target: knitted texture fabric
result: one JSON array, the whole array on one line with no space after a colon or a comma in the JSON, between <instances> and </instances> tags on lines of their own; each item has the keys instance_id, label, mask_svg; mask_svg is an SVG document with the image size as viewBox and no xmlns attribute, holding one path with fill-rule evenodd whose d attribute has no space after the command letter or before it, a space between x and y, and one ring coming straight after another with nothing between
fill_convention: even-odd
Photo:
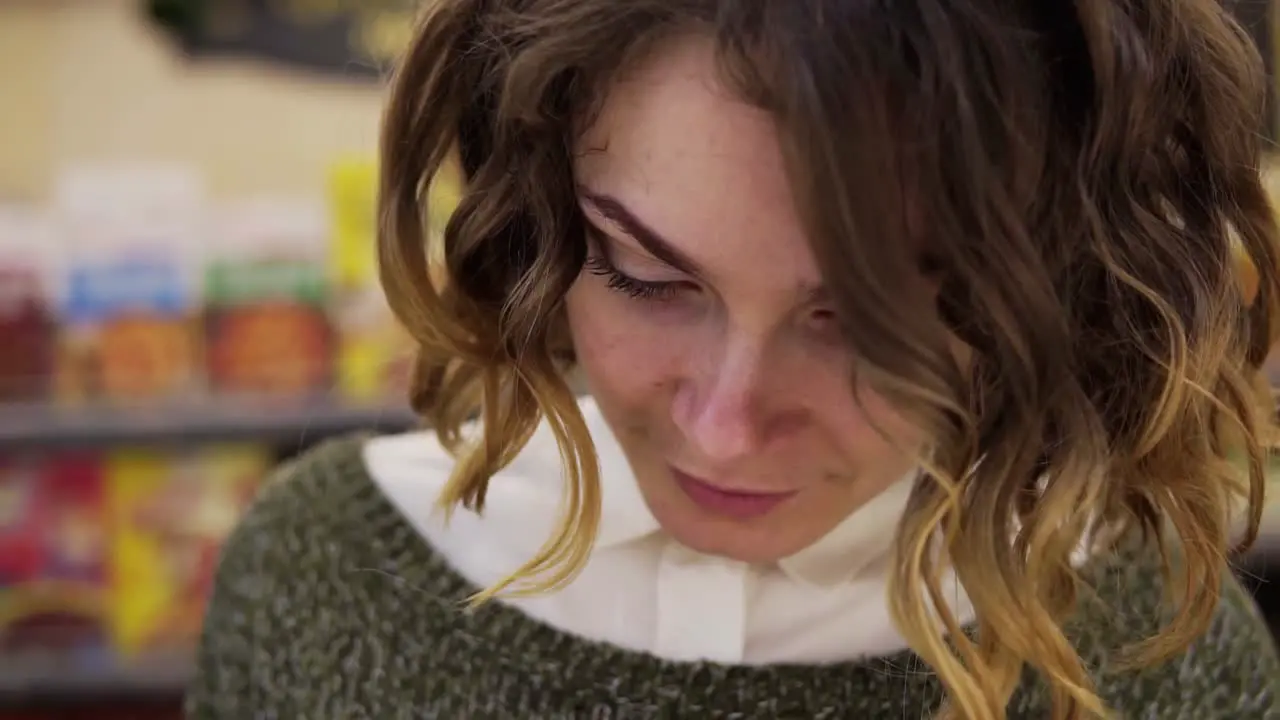
<instances>
[{"instance_id":1,"label":"knitted texture fabric","mask_svg":"<svg viewBox=\"0 0 1280 720\"><path fill-rule=\"evenodd\" d=\"M911 651L839 664L746 666L668 661L561 632L497 601L469 611L463 601L477 589L451 569L385 499L364 468L359 437L330 441L284 467L266 487L225 547L198 654L198 673L187 694L187 716L196 720L460 719L825 718L894 719L928 717L943 696L940 683ZM1115 649L1151 634L1166 615L1162 574L1154 554L1135 546L1095 560L1084 570L1098 597L1082 605L1067 629L1094 674L1103 699L1121 718L1280 719L1280 667L1271 637L1247 594L1233 581L1226 587L1210 630L1184 655L1153 669L1119 672L1108 668ZM1009 718L1049 718L1047 695L1030 670L1008 706Z\"/></svg>"}]
</instances>

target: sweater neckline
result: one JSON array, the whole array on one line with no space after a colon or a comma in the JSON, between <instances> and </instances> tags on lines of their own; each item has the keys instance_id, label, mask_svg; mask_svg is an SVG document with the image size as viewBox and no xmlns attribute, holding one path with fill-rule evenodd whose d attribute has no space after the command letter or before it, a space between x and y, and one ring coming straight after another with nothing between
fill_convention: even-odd
<instances>
[{"instance_id":1,"label":"sweater neckline","mask_svg":"<svg viewBox=\"0 0 1280 720\"><path fill-rule=\"evenodd\" d=\"M571 684L587 698L604 690L613 698L642 697L654 687L688 688L697 695L712 687L737 699L735 705L748 698L786 717L788 708L812 708L816 698L831 698L833 708L859 707L868 697L884 697L900 704L902 697L921 698L922 707L933 707L942 692L936 677L916 654L908 649L885 655L825 664L755 664L673 660L591 639L549 625L508 604L493 602L469 609L465 601L480 590L452 567L427 541L373 480L362 460L363 435L355 444L339 443L330 450L327 465L349 480L353 504L367 508L351 530L378 541L367 548L374 569L400 591L396 605L416 604L410 612L432 612L428 621L442 633L457 633L477 644L492 644L492 659L532 683ZM391 557L378 553L378 547L401 549ZM894 689L887 697L884 692L888 684ZM848 717L842 712L829 717Z\"/></svg>"}]
</instances>

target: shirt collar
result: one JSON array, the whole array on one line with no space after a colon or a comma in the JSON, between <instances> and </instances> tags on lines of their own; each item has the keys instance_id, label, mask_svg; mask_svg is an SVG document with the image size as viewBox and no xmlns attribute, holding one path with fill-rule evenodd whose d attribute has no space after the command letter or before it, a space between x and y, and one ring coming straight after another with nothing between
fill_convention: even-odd
<instances>
[{"instance_id":1,"label":"shirt collar","mask_svg":"<svg viewBox=\"0 0 1280 720\"><path fill-rule=\"evenodd\" d=\"M605 422L594 400L586 397L582 403L583 414L591 434L599 464L602 512L596 543L597 548L606 548L638 540L660 531L661 527L648 508L626 456L612 431Z\"/></svg>"},{"instance_id":2,"label":"shirt collar","mask_svg":"<svg viewBox=\"0 0 1280 720\"><path fill-rule=\"evenodd\" d=\"M796 580L819 586L829 586L855 579L865 570L886 556L892 547L899 522L905 510L917 473L912 472L871 499L849 515L818 541L778 562L779 568L790 577Z\"/></svg>"},{"instance_id":3,"label":"shirt collar","mask_svg":"<svg viewBox=\"0 0 1280 720\"><path fill-rule=\"evenodd\" d=\"M543 421L511 463L490 479L481 516L460 508L453 514L452 522L483 523L485 535L516 557L528 557L551 536L561 515L563 502L563 460L549 425ZM416 526L425 527L443 521L443 511L432 501L440 495L455 463L429 430L377 439L366 446L365 459L375 480ZM580 407L595 446L601 485L601 518L594 547L610 547L636 540L661 530L641 494L622 449L591 398L580 399Z\"/></svg>"}]
</instances>

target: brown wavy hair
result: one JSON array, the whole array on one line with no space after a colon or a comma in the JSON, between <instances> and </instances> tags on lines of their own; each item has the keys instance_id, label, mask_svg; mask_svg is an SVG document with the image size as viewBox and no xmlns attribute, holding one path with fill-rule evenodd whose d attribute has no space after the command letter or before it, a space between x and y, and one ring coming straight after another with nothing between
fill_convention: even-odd
<instances>
[{"instance_id":1,"label":"brown wavy hair","mask_svg":"<svg viewBox=\"0 0 1280 720\"><path fill-rule=\"evenodd\" d=\"M600 508L594 448L564 375L572 362L562 311L564 295L582 268L586 247L572 173L574 143L595 116L612 80L677 34L713 37L726 86L773 115L810 241L857 359L855 368L932 438L896 542L890 601L896 624L947 687L947 712L970 719L1000 718L1025 665L1049 683L1058 719L1106 713L1063 627L1083 586L1070 560L1082 538L1100 528L1138 528L1164 552L1167 572L1180 574L1172 621L1132 656L1143 663L1180 651L1205 629L1219 597L1235 507L1245 505L1249 540L1256 534L1262 502L1265 424L1256 384L1280 298L1276 226L1259 176L1264 93L1262 62L1246 35L1215 0L918 0L913 2L732 0L432 0L394 76L381 148L380 247L382 279L393 308L420 345L412 401L460 460L441 503L481 508L489 478L518 452L540 420L550 421L566 461L566 509L561 528L518 574L486 593L543 591L571 580L591 549ZM453 166L463 179L459 205L440 236L426 232L431 182ZM952 566L976 608L976 624L967 635L941 595L940 574ZM939 280L937 304L904 302L899 290L923 270ZM1235 258L1243 257L1256 276L1255 301L1243 297ZM463 436L463 423L479 415L478 435Z\"/></svg>"}]
</instances>

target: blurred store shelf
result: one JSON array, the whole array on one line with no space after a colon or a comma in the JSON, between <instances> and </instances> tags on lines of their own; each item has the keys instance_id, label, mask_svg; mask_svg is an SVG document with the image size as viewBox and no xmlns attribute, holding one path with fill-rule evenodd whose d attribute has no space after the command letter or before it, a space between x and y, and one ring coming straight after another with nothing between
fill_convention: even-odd
<instances>
[{"instance_id":1,"label":"blurred store shelf","mask_svg":"<svg viewBox=\"0 0 1280 720\"><path fill-rule=\"evenodd\" d=\"M112 407L61 408L42 405L0 406L0 449L29 449L48 446L203 440L239 440L297 442L352 431L394 432L414 426L414 417L408 409L388 404L359 406L326 399L298 401L257 401L211 399L189 404L122 408Z\"/></svg>"},{"instance_id":2,"label":"blurred store shelf","mask_svg":"<svg viewBox=\"0 0 1280 720\"><path fill-rule=\"evenodd\" d=\"M128 663L105 661L95 662L77 662L64 655L47 652L0 655L0 706L33 703L68 703L97 701L107 698L149 698L181 695L194 673L194 666L189 652L154 656Z\"/></svg>"}]
</instances>

